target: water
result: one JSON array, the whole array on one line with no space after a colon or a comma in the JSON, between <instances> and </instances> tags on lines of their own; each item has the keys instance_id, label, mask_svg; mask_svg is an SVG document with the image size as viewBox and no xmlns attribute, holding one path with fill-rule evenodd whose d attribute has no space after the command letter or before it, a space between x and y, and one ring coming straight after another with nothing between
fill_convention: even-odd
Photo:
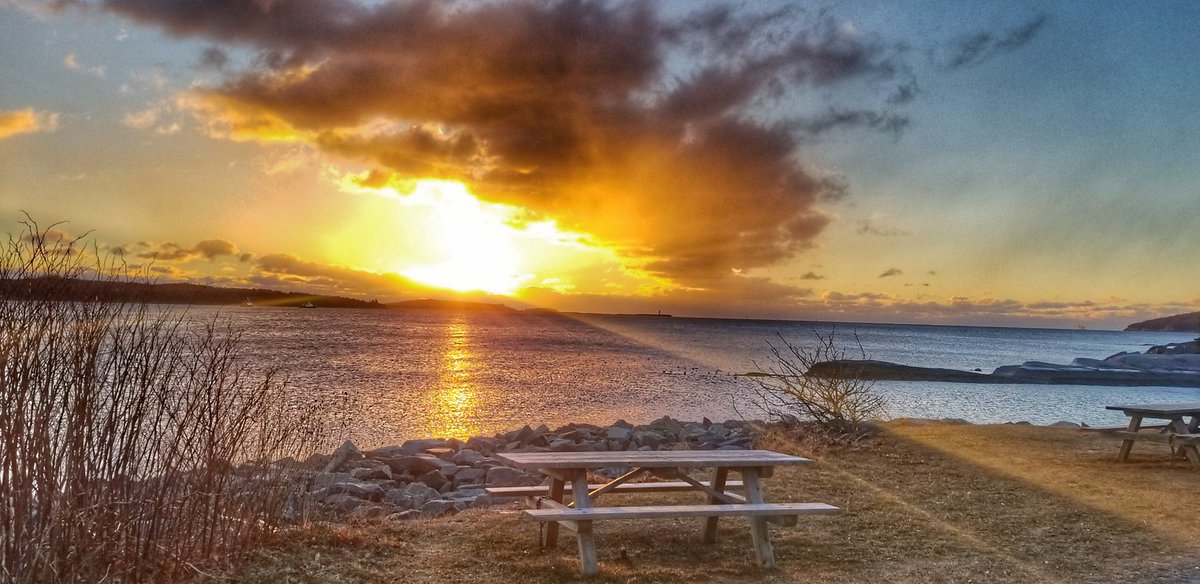
<instances>
[{"instance_id":1,"label":"water","mask_svg":"<svg viewBox=\"0 0 1200 584\"><path fill-rule=\"evenodd\" d=\"M573 421L606 424L621 418L637 423L668 415L681 419L763 417L753 406L753 384L736 374L758 370L770 360L768 342L811 345L819 334L834 334L845 348L862 348L871 358L913 365L984 370L1030 360L1066 363L1075 357L1102 358L1119 351L1142 350L1151 345L1191 340L1192 334L1002 328L809 323L799 322L605 316L572 317L548 315L408 310L319 310L237 307L220 309L220 314L245 330L248 356L257 364L281 366L297 389L328 405L329 415L345 423L350 437L365 445L380 445L417 437L489 434L529 424L559 425ZM1104 410L1107 403L1200 401L1200 388L960 384L915 382L878 382L874 388L888 398L890 417L962 418L981 423L1025 420L1041 424L1061 420L1101 424L1123 424L1123 414ZM192 308L194 316L209 316L216 308Z\"/></svg>"}]
</instances>

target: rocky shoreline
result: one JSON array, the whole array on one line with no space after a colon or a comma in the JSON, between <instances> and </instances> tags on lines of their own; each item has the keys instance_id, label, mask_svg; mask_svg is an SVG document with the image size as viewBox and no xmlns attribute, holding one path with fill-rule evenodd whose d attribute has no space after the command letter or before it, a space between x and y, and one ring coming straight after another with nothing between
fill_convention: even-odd
<instances>
[{"instance_id":1,"label":"rocky shoreline","mask_svg":"<svg viewBox=\"0 0 1200 584\"><path fill-rule=\"evenodd\" d=\"M830 378L853 378L871 380L946 382L963 383L1075 385L1200 387L1200 343L1193 341L1153 347L1145 353L1129 352L1116 354L1103 359L1076 358L1069 365L1030 361L1017 365L1002 366L989 373L941 368L919 367L874 360L839 360L816 363L806 372L807 376Z\"/></svg>"},{"instance_id":2,"label":"rocky shoreline","mask_svg":"<svg viewBox=\"0 0 1200 584\"><path fill-rule=\"evenodd\" d=\"M292 519L317 519L341 521L360 519L404 520L437 517L469 509L514 500L486 495L485 487L538 485L544 479L539 473L510 468L493 456L503 452L539 452L718 449L745 449L753 446L756 423L739 420L684 422L665 417L640 426L620 420L609 426L572 423L553 430L544 425L534 428L529 426L490 437L473 437L467 440L447 439L408 440L404 444L363 451L348 441L331 454L313 456L304 461L284 460L279 463L299 467L288 474L295 488L287 512ZM601 469L596 474L614 477L623 474L628 468Z\"/></svg>"},{"instance_id":3,"label":"rocky shoreline","mask_svg":"<svg viewBox=\"0 0 1200 584\"><path fill-rule=\"evenodd\" d=\"M686 422L664 417L647 424L636 425L620 420L609 426L572 423L552 430L544 425L534 428L529 426L490 437L473 437L465 441L454 439L418 439L391 446L363 451L348 441L331 454L317 454L303 461L285 459L274 464L289 469L285 474L291 494L288 503L288 518L297 521L328 521L337 523L364 520L400 521L438 517L516 500L488 495L484 488L543 484L545 479L539 473L522 471L505 465L494 455L505 452L536 452L721 449L751 449L765 423L741 420ZM971 425L962 419L901 418L887 423ZM596 470L598 476L614 478L628 471L625 467ZM1048 425L1052 427L1080 428L1080 424L1062 421Z\"/></svg>"}]
</instances>

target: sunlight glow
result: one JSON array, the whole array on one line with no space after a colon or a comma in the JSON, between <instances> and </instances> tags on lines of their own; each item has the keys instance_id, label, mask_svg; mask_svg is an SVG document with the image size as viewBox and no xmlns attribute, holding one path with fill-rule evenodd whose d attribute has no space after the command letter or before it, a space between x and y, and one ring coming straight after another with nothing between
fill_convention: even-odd
<instances>
[{"instance_id":1,"label":"sunlight glow","mask_svg":"<svg viewBox=\"0 0 1200 584\"><path fill-rule=\"evenodd\" d=\"M421 181L410 197L421 202L432 200L434 208L432 220L426 227L425 233L435 255L441 258L436 263L404 269L400 273L415 280L431 285L458 291L482 291L498 294L512 294L521 283L530 277L519 273L517 258L512 245L513 229L504 223L504 219L488 209L477 199L469 194L461 184L449 182Z\"/></svg>"},{"instance_id":2,"label":"sunlight glow","mask_svg":"<svg viewBox=\"0 0 1200 584\"><path fill-rule=\"evenodd\" d=\"M473 355L469 347L469 331L466 322L456 322L447 329L447 343L442 368L442 373L436 385L434 399L430 400L430 416L434 423L429 436L454 437L464 439L478 434L480 429L476 415L480 404L476 389L471 379L471 370Z\"/></svg>"}]
</instances>

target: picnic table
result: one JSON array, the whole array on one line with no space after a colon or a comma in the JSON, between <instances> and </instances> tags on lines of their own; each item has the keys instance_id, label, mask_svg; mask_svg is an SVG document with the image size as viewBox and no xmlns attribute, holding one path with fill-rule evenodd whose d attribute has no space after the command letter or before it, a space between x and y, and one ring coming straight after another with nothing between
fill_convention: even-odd
<instances>
[{"instance_id":1,"label":"picnic table","mask_svg":"<svg viewBox=\"0 0 1200 584\"><path fill-rule=\"evenodd\" d=\"M686 451L633 451L500 453L495 456L515 468L538 471L550 478L550 485L522 487L493 487L486 490L491 495L524 497L527 505L526 516L547 523L540 542L544 548L556 547L559 527L575 532L583 576L590 576L599 573L592 523L599 520L705 517L704 542L716 542L719 517L740 516L749 517L751 537L760 566L771 568L776 564L768 535L767 522L793 526L800 515L840 513L838 508L822 503L765 503L760 479L771 477L775 466L809 464L810 459L764 450L690 450ZM695 491L707 495L707 503L699 505L654 505L596 507L596 500L602 495L610 494L672 491ZM606 483L588 484L588 470L613 467L632 469ZM688 473L695 468L713 468L713 473L707 484ZM642 474L651 474L658 479L671 479L666 482L629 482ZM740 473L742 481L728 481L730 472ZM571 494L571 502L564 501L567 494ZM731 490L741 490L745 495L739 495Z\"/></svg>"},{"instance_id":2,"label":"picnic table","mask_svg":"<svg viewBox=\"0 0 1200 584\"><path fill-rule=\"evenodd\" d=\"M1200 468L1200 402L1184 403L1119 405L1106 406L1106 409L1122 411L1129 419L1128 427L1122 429L1110 429L1110 434L1123 439L1118 455L1118 461L1126 462L1135 441L1166 442L1181 456L1187 457L1195 467ZM1163 424L1143 426L1144 419L1165 420Z\"/></svg>"}]
</instances>

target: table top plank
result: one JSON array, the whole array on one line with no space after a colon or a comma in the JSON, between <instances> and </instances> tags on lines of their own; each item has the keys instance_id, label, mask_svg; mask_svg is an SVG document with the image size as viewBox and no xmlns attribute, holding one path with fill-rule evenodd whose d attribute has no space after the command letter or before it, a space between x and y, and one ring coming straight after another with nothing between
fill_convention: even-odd
<instances>
[{"instance_id":1,"label":"table top plank","mask_svg":"<svg viewBox=\"0 0 1200 584\"><path fill-rule=\"evenodd\" d=\"M1137 414L1149 417L1151 416L1168 417L1200 415L1200 402L1186 402L1182 403L1140 404L1106 406L1106 409L1123 411L1128 415Z\"/></svg>"},{"instance_id":2,"label":"table top plank","mask_svg":"<svg viewBox=\"0 0 1200 584\"><path fill-rule=\"evenodd\" d=\"M590 452L516 452L496 453L496 457L515 467L525 469L572 469L623 466L653 468L664 468L685 466L724 467L752 467L808 464L810 459L764 450L689 450L685 451L612 451Z\"/></svg>"}]
</instances>

